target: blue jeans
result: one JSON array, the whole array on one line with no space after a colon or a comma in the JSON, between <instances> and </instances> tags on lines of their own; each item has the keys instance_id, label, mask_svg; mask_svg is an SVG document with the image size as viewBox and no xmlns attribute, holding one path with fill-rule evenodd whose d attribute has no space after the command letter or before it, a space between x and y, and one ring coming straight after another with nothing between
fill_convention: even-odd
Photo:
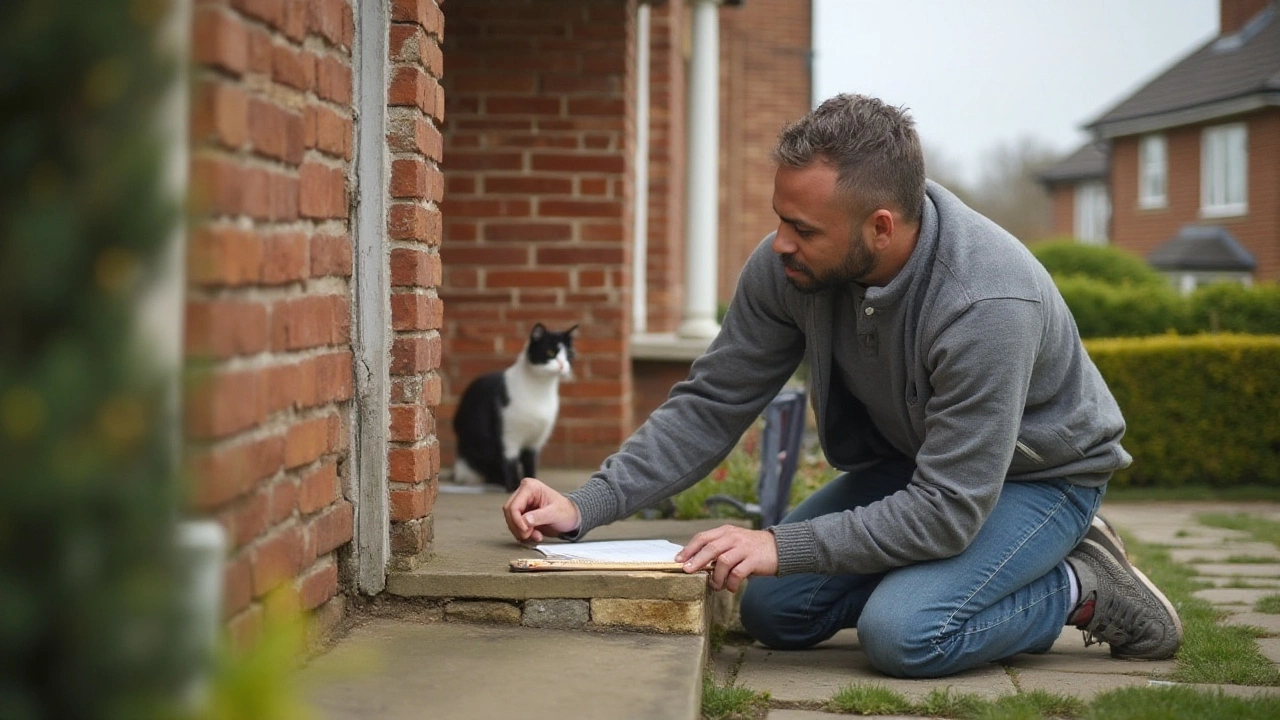
<instances>
[{"instance_id":1,"label":"blue jeans","mask_svg":"<svg viewBox=\"0 0 1280 720\"><path fill-rule=\"evenodd\" d=\"M1060 479L1030 482L1005 482L998 503L968 548L958 555L868 575L803 574L751 578L741 598L741 616L745 629L762 644L779 649L802 649L829 638L842 628L857 627L860 645L878 670L896 677L941 677L1021 653L1045 653L1062 631L1069 609L1070 589L1063 559L1083 538L1106 489L1075 486ZM844 473L808 498L782 520L794 522L870 504L907 486L915 466L908 460L888 460L856 473Z\"/></svg>"}]
</instances>

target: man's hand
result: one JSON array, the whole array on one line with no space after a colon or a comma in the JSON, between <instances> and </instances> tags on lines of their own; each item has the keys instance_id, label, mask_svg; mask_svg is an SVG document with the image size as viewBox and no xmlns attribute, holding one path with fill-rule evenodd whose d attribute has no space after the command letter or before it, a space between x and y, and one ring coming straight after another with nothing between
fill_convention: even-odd
<instances>
[{"instance_id":1,"label":"man's hand","mask_svg":"<svg viewBox=\"0 0 1280 720\"><path fill-rule=\"evenodd\" d=\"M534 478L525 478L503 506L504 517L511 533L519 542L542 542L545 533L556 534L571 532L580 526L581 520L577 506L562 494Z\"/></svg>"},{"instance_id":2,"label":"man's hand","mask_svg":"<svg viewBox=\"0 0 1280 720\"><path fill-rule=\"evenodd\" d=\"M709 580L713 588L717 590L726 588L736 592L744 579L750 576L771 576L777 574L778 562L776 541L772 533L766 530L752 530L730 525L726 525L696 535L675 557L676 562L683 562L685 572L697 572L714 563L714 569Z\"/></svg>"}]
</instances>

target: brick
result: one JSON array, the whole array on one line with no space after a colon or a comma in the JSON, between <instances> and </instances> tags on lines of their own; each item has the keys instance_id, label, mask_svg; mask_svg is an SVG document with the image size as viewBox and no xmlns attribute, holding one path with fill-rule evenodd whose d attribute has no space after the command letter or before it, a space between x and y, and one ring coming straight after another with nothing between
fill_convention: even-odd
<instances>
[{"instance_id":1,"label":"brick","mask_svg":"<svg viewBox=\"0 0 1280 720\"><path fill-rule=\"evenodd\" d=\"M229 537L233 549L245 546L268 530L267 513L267 494L259 489L234 504L225 515L229 516Z\"/></svg>"},{"instance_id":2,"label":"brick","mask_svg":"<svg viewBox=\"0 0 1280 720\"><path fill-rule=\"evenodd\" d=\"M440 405L442 393L442 380L439 374L433 372L428 374L424 381L422 392L421 403L428 408L434 408Z\"/></svg>"},{"instance_id":3,"label":"brick","mask_svg":"<svg viewBox=\"0 0 1280 720\"><path fill-rule=\"evenodd\" d=\"M187 356L208 357L222 359L237 355L248 355L263 351L267 346L267 308L260 303L228 301L189 301L186 307L186 321L184 327Z\"/></svg>"},{"instance_id":4,"label":"brick","mask_svg":"<svg viewBox=\"0 0 1280 720\"><path fill-rule=\"evenodd\" d=\"M279 524L290 517L296 508L299 489L298 482L295 478L285 477L274 483L269 491L268 506L268 519L271 524Z\"/></svg>"},{"instance_id":5,"label":"brick","mask_svg":"<svg viewBox=\"0 0 1280 720\"><path fill-rule=\"evenodd\" d=\"M609 242L622 243L625 237L625 231L621 223L585 223L581 228L580 238L585 242Z\"/></svg>"},{"instance_id":6,"label":"brick","mask_svg":"<svg viewBox=\"0 0 1280 720\"><path fill-rule=\"evenodd\" d=\"M344 31L345 15L350 9L344 0L312 0L309 4L310 13L309 20L309 27L311 31L328 41L332 45L340 47L349 47L350 43L346 38Z\"/></svg>"},{"instance_id":7,"label":"brick","mask_svg":"<svg viewBox=\"0 0 1280 720\"><path fill-rule=\"evenodd\" d=\"M532 213L532 203L527 199L512 199L508 198L498 199L484 199L462 199L450 200L443 205L442 212L452 217L471 218L526 217Z\"/></svg>"},{"instance_id":8,"label":"brick","mask_svg":"<svg viewBox=\"0 0 1280 720\"><path fill-rule=\"evenodd\" d=\"M251 605L227 621L226 626L226 632L230 646L239 652L246 653L258 645L263 631L264 618L261 606L257 605Z\"/></svg>"},{"instance_id":9,"label":"brick","mask_svg":"<svg viewBox=\"0 0 1280 720\"><path fill-rule=\"evenodd\" d=\"M354 509L352 504L345 500L340 500L308 522L307 529L309 537L308 544L313 558L326 555L352 540L354 524Z\"/></svg>"},{"instance_id":10,"label":"brick","mask_svg":"<svg viewBox=\"0 0 1280 720\"><path fill-rule=\"evenodd\" d=\"M528 270L496 270L488 272L486 276L486 284L488 288L535 288L539 287L560 288L568 287L569 281L569 273L565 271L541 269L532 269Z\"/></svg>"},{"instance_id":11,"label":"brick","mask_svg":"<svg viewBox=\"0 0 1280 720\"><path fill-rule=\"evenodd\" d=\"M408 521L425 517L426 511L427 483L419 483L413 488L406 490L391 490L390 495L390 516L392 521L399 522Z\"/></svg>"},{"instance_id":12,"label":"brick","mask_svg":"<svg viewBox=\"0 0 1280 720\"><path fill-rule=\"evenodd\" d=\"M501 96L491 96L484 99L483 112L489 115L560 115L563 111L563 102L560 97L530 96L505 97Z\"/></svg>"},{"instance_id":13,"label":"brick","mask_svg":"<svg viewBox=\"0 0 1280 720\"><path fill-rule=\"evenodd\" d=\"M433 160L439 161L442 155L443 139L439 129L425 119L416 108L398 107L390 107L388 119L388 146L394 152L418 152Z\"/></svg>"},{"instance_id":14,"label":"brick","mask_svg":"<svg viewBox=\"0 0 1280 720\"><path fill-rule=\"evenodd\" d=\"M335 276L340 277L350 277L352 273L353 262L352 245L349 237L321 234L311 237L309 252L310 262L310 276L317 277Z\"/></svg>"},{"instance_id":15,"label":"brick","mask_svg":"<svg viewBox=\"0 0 1280 720\"><path fill-rule=\"evenodd\" d=\"M497 601L457 600L450 600L445 607L445 616L448 621L483 623L508 624L515 625L520 623L521 615L519 608L510 603Z\"/></svg>"},{"instance_id":16,"label":"brick","mask_svg":"<svg viewBox=\"0 0 1280 720\"><path fill-rule=\"evenodd\" d=\"M274 233L264 238L263 243L264 257L262 271L262 280L264 284L275 285L303 280L309 276L310 261L309 257L310 243L305 234L294 232Z\"/></svg>"},{"instance_id":17,"label":"brick","mask_svg":"<svg viewBox=\"0 0 1280 720\"><path fill-rule=\"evenodd\" d=\"M353 125L351 120L345 115L323 106L309 106L304 116L306 127L306 145L334 157L352 159L352 141Z\"/></svg>"},{"instance_id":18,"label":"brick","mask_svg":"<svg viewBox=\"0 0 1280 720\"><path fill-rule=\"evenodd\" d=\"M197 142L212 141L230 149L240 148L248 139L248 97L240 87L214 79L201 81L197 86L191 115L192 139Z\"/></svg>"},{"instance_id":19,"label":"brick","mask_svg":"<svg viewBox=\"0 0 1280 720\"><path fill-rule=\"evenodd\" d=\"M241 553L224 564L222 607L223 619L233 616L249 606L253 597L251 567L249 558L247 554Z\"/></svg>"},{"instance_id":20,"label":"brick","mask_svg":"<svg viewBox=\"0 0 1280 720\"><path fill-rule=\"evenodd\" d=\"M391 375L402 375L417 374L438 368L440 364L440 353L441 343L438 333L424 336L397 337L392 344Z\"/></svg>"},{"instance_id":21,"label":"brick","mask_svg":"<svg viewBox=\"0 0 1280 720\"><path fill-rule=\"evenodd\" d=\"M301 161L304 149L302 120L300 115L288 111L270 102L254 99L249 102L250 140L255 151L262 156L295 164Z\"/></svg>"},{"instance_id":22,"label":"brick","mask_svg":"<svg viewBox=\"0 0 1280 720\"><path fill-rule=\"evenodd\" d=\"M308 33L309 8L308 10L309 0L284 0L282 30L288 38L296 42L301 42Z\"/></svg>"},{"instance_id":23,"label":"brick","mask_svg":"<svg viewBox=\"0 0 1280 720\"><path fill-rule=\"evenodd\" d=\"M192 502L195 509L206 510L218 507L246 493L259 481L273 476L283 467L284 451L284 438L278 434L263 438L240 442L233 445L221 445L209 450L189 452L187 462L194 476Z\"/></svg>"},{"instance_id":24,"label":"brick","mask_svg":"<svg viewBox=\"0 0 1280 720\"><path fill-rule=\"evenodd\" d=\"M525 160L524 153L516 151L504 152L491 150L484 152L466 152L452 149L446 164L446 170L468 170L481 171L485 170L518 171L525 169ZM533 169L538 170L544 169L535 165Z\"/></svg>"},{"instance_id":25,"label":"brick","mask_svg":"<svg viewBox=\"0 0 1280 720\"><path fill-rule=\"evenodd\" d=\"M247 31L248 43L248 70L252 73L270 77L273 58L274 39L270 31L265 28L256 26L250 26Z\"/></svg>"},{"instance_id":26,"label":"brick","mask_svg":"<svg viewBox=\"0 0 1280 720\"><path fill-rule=\"evenodd\" d=\"M564 172L589 172L612 174L620 174L626 171L626 158L619 154L590 155L580 154L534 153L531 158L531 169L535 171Z\"/></svg>"},{"instance_id":27,"label":"brick","mask_svg":"<svg viewBox=\"0 0 1280 720\"><path fill-rule=\"evenodd\" d=\"M488 241L511 241L544 242L569 241L573 240L573 229L570 224L561 222L487 222L483 229L483 238Z\"/></svg>"},{"instance_id":28,"label":"brick","mask_svg":"<svg viewBox=\"0 0 1280 720\"><path fill-rule=\"evenodd\" d=\"M299 172L299 212L303 217L320 219L331 218L346 218L348 213L346 194L346 181L342 168L333 168L316 162L306 162L301 165Z\"/></svg>"},{"instance_id":29,"label":"brick","mask_svg":"<svg viewBox=\"0 0 1280 720\"><path fill-rule=\"evenodd\" d=\"M393 482L412 484L420 483L431 476L431 447L439 447L435 445L422 445L414 447L393 447L388 450L388 479Z\"/></svg>"},{"instance_id":30,"label":"brick","mask_svg":"<svg viewBox=\"0 0 1280 720\"><path fill-rule=\"evenodd\" d=\"M278 350L296 350L346 342L349 338L350 319L348 301L343 295L311 296L281 301L274 304L272 311L272 348Z\"/></svg>"},{"instance_id":31,"label":"brick","mask_svg":"<svg viewBox=\"0 0 1280 720\"><path fill-rule=\"evenodd\" d=\"M330 559L319 563L300 578L299 583L299 601L303 610L312 610L337 595L338 589L338 570L335 562Z\"/></svg>"},{"instance_id":32,"label":"brick","mask_svg":"<svg viewBox=\"0 0 1280 720\"><path fill-rule=\"evenodd\" d=\"M235 16L216 6L203 5L196 8L192 23L193 33L193 56L196 62L226 71L238 76L246 70L248 63L248 48L246 28L243 22Z\"/></svg>"},{"instance_id":33,"label":"brick","mask_svg":"<svg viewBox=\"0 0 1280 720\"><path fill-rule=\"evenodd\" d=\"M503 265L512 265L525 266L531 264L529 249L521 246L497 245L487 245L467 246L454 244L442 246L441 256L453 267L460 264L477 265L488 267Z\"/></svg>"},{"instance_id":34,"label":"brick","mask_svg":"<svg viewBox=\"0 0 1280 720\"><path fill-rule=\"evenodd\" d=\"M290 469L311 463L318 459L330 449L329 436L329 417L321 417L299 422L288 428L285 440L285 467Z\"/></svg>"},{"instance_id":35,"label":"brick","mask_svg":"<svg viewBox=\"0 0 1280 720\"><path fill-rule=\"evenodd\" d=\"M390 192L393 197L404 198L425 198L427 193L427 166L425 160L394 160L391 165L391 171Z\"/></svg>"},{"instance_id":36,"label":"brick","mask_svg":"<svg viewBox=\"0 0 1280 720\"><path fill-rule=\"evenodd\" d=\"M537 265L541 266L554 265L581 265L592 264L623 265L625 254L623 247L606 247L590 246L588 247L537 247Z\"/></svg>"},{"instance_id":37,"label":"brick","mask_svg":"<svg viewBox=\"0 0 1280 720\"><path fill-rule=\"evenodd\" d=\"M432 518L428 517L407 522L391 522L390 541L392 552L397 555L415 555L428 549L431 540Z\"/></svg>"},{"instance_id":38,"label":"brick","mask_svg":"<svg viewBox=\"0 0 1280 720\"><path fill-rule=\"evenodd\" d=\"M563 194L568 195L573 193L573 180L567 177L542 175L538 176L504 177L496 176L484 178L484 190L486 194L496 194L509 193L516 194L549 195Z\"/></svg>"},{"instance_id":39,"label":"brick","mask_svg":"<svg viewBox=\"0 0 1280 720\"><path fill-rule=\"evenodd\" d=\"M303 361L266 368L267 413L273 413L292 408L304 408L315 404L315 369L312 361Z\"/></svg>"},{"instance_id":40,"label":"brick","mask_svg":"<svg viewBox=\"0 0 1280 720\"><path fill-rule=\"evenodd\" d=\"M316 80L315 89L318 96L342 106L350 106L352 99L352 80L350 67L332 56L323 56L316 59Z\"/></svg>"},{"instance_id":41,"label":"brick","mask_svg":"<svg viewBox=\"0 0 1280 720\"><path fill-rule=\"evenodd\" d=\"M397 292L391 296L392 328L397 331L415 331L440 329L442 322L442 304L440 300L423 294L408 292Z\"/></svg>"},{"instance_id":42,"label":"brick","mask_svg":"<svg viewBox=\"0 0 1280 720\"><path fill-rule=\"evenodd\" d=\"M283 529L258 543L250 550L254 598L260 598L282 583L292 578L302 566L302 555L303 541L301 531L298 527L294 526Z\"/></svg>"},{"instance_id":43,"label":"brick","mask_svg":"<svg viewBox=\"0 0 1280 720\"><path fill-rule=\"evenodd\" d=\"M341 402L353 398L353 374L352 353L348 350L320 356L310 362L315 366L316 386L316 401L320 403Z\"/></svg>"},{"instance_id":44,"label":"brick","mask_svg":"<svg viewBox=\"0 0 1280 720\"><path fill-rule=\"evenodd\" d=\"M303 515L310 515L332 504L339 496L339 488L336 462L324 462L317 468L303 475L299 481L298 508Z\"/></svg>"},{"instance_id":45,"label":"brick","mask_svg":"<svg viewBox=\"0 0 1280 720\"><path fill-rule=\"evenodd\" d=\"M390 205L388 221L388 233L393 240L408 240L432 244L439 243L442 226L440 212L433 208L428 208L413 202L401 202Z\"/></svg>"},{"instance_id":46,"label":"brick","mask_svg":"<svg viewBox=\"0 0 1280 720\"><path fill-rule=\"evenodd\" d=\"M582 201L545 199L539 201L538 212L540 217L593 218L616 218L620 219L624 216L622 202L611 200Z\"/></svg>"},{"instance_id":47,"label":"brick","mask_svg":"<svg viewBox=\"0 0 1280 720\"><path fill-rule=\"evenodd\" d=\"M278 83L303 91L311 90L314 85L316 76L315 57L309 52L285 45L275 45L272 51L271 69L272 78Z\"/></svg>"},{"instance_id":48,"label":"brick","mask_svg":"<svg viewBox=\"0 0 1280 720\"><path fill-rule=\"evenodd\" d=\"M247 16L255 18L275 27L279 28L283 26L284 16L284 3L280 0L231 0L231 5Z\"/></svg>"},{"instance_id":49,"label":"brick","mask_svg":"<svg viewBox=\"0 0 1280 720\"><path fill-rule=\"evenodd\" d=\"M426 414L424 409L415 405L392 405L390 409L389 440L393 442L417 442L423 439L426 428Z\"/></svg>"},{"instance_id":50,"label":"brick","mask_svg":"<svg viewBox=\"0 0 1280 720\"><path fill-rule=\"evenodd\" d=\"M262 249L260 241L252 232L228 225L197 225L192 234L187 253L187 273L189 281L197 285L209 286L222 285L240 285L256 283L259 278L262 259Z\"/></svg>"},{"instance_id":51,"label":"brick","mask_svg":"<svg viewBox=\"0 0 1280 720\"><path fill-rule=\"evenodd\" d=\"M193 202L198 212L206 212L212 215L237 215L242 212L244 205L244 189L246 172L237 163L226 157L207 155L197 155L193 160L191 166L191 179Z\"/></svg>"},{"instance_id":52,"label":"brick","mask_svg":"<svg viewBox=\"0 0 1280 720\"><path fill-rule=\"evenodd\" d=\"M198 379L189 393L185 408L185 422L189 436L198 439L210 439L224 436L254 427L264 419L264 399L260 374L253 371L221 371L208 373Z\"/></svg>"}]
</instances>

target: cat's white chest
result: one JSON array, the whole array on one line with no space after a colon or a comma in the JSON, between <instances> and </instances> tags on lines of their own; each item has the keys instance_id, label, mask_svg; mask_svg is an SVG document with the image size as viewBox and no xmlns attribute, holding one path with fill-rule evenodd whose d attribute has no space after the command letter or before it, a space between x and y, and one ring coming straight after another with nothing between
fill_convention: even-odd
<instances>
[{"instance_id":1,"label":"cat's white chest","mask_svg":"<svg viewBox=\"0 0 1280 720\"><path fill-rule=\"evenodd\" d=\"M530 377L530 373L514 368L505 372L509 403L503 411L503 445L530 448L539 448L545 443L551 432L558 414L559 403L558 390L558 378Z\"/></svg>"}]
</instances>

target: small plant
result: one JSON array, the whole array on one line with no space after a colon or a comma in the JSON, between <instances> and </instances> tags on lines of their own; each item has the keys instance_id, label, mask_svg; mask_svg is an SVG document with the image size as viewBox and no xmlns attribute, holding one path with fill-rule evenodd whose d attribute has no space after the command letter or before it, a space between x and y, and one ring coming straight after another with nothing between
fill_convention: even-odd
<instances>
[{"instance_id":1,"label":"small plant","mask_svg":"<svg viewBox=\"0 0 1280 720\"><path fill-rule=\"evenodd\" d=\"M914 708L912 703L899 693L879 684L873 683L855 683L840 690L829 702L827 707L830 711L862 715L901 715L913 713Z\"/></svg>"},{"instance_id":2,"label":"small plant","mask_svg":"<svg viewBox=\"0 0 1280 720\"><path fill-rule=\"evenodd\" d=\"M1040 720L1044 718L1076 718L1086 707L1084 702L1076 698L1036 690L1030 692L1004 696L992 701L972 714L961 716L978 720Z\"/></svg>"},{"instance_id":3,"label":"small plant","mask_svg":"<svg viewBox=\"0 0 1280 720\"><path fill-rule=\"evenodd\" d=\"M1225 559L1225 562L1231 564L1272 564L1277 562L1277 558L1273 557L1247 555L1232 555Z\"/></svg>"},{"instance_id":4,"label":"small plant","mask_svg":"<svg viewBox=\"0 0 1280 720\"><path fill-rule=\"evenodd\" d=\"M1214 718L1231 718L1235 720L1269 720L1280 716L1280 698L1259 696L1248 698L1229 697L1221 693L1209 693L1186 687L1127 688L1106 692L1096 697L1082 716L1083 720L1156 720Z\"/></svg>"},{"instance_id":5,"label":"small plant","mask_svg":"<svg viewBox=\"0 0 1280 720\"><path fill-rule=\"evenodd\" d=\"M733 680L719 686L710 675L705 675L703 680L702 713L703 720L753 720L764 717L769 701L768 693L755 691L745 687L735 686Z\"/></svg>"},{"instance_id":6,"label":"small plant","mask_svg":"<svg viewBox=\"0 0 1280 720\"><path fill-rule=\"evenodd\" d=\"M1280 614L1280 593L1267 595L1257 600L1254 607L1255 611L1260 613L1275 614Z\"/></svg>"},{"instance_id":7,"label":"small plant","mask_svg":"<svg viewBox=\"0 0 1280 720\"><path fill-rule=\"evenodd\" d=\"M964 718L973 717L990 708L990 703L978 695L971 693L953 693L949 687L941 689L934 689L915 707L917 713L933 717L957 717Z\"/></svg>"}]
</instances>

